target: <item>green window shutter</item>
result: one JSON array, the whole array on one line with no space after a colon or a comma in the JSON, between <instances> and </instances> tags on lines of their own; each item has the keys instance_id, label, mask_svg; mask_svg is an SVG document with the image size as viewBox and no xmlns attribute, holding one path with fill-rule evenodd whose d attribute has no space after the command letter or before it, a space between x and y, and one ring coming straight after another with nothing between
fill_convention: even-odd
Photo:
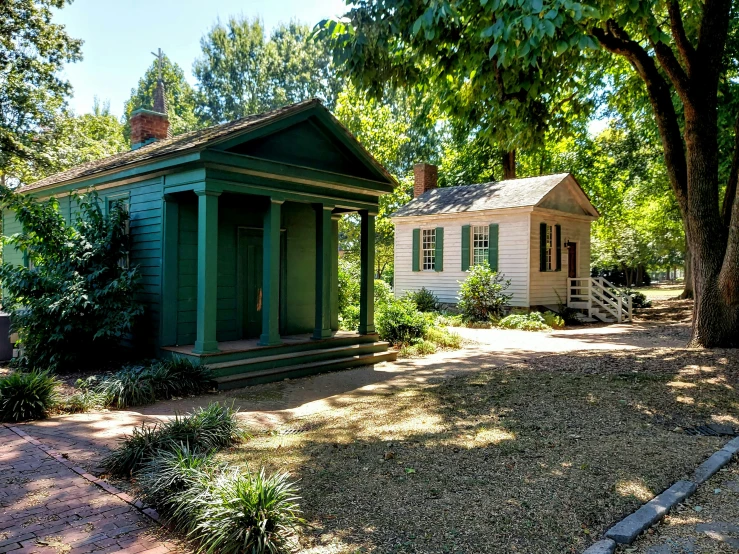
<instances>
[{"instance_id":1,"label":"green window shutter","mask_svg":"<svg viewBox=\"0 0 739 554\"><path fill-rule=\"evenodd\" d=\"M488 261L490 266L493 271L498 271L498 256L499 228L498 224L489 224L489 244Z\"/></svg>"},{"instance_id":2,"label":"green window shutter","mask_svg":"<svg viewBox=\"0 0 739 554\"><path fill-rule=\"evenodd\" d=\"M468 224L461 227L461 270L465 271L469 270L471 257L470 252L471 228Z\"/></svg>"},{"instance_id":3,"label":"green window shutter","mask_svg":"<svg viewBox=\"0 0 739 554\"><path fill-rule=\"evenodd\" d=\"M547 223L541 223L540 226L540 271L543 272L547 270L547 251L546 243Z\"/></svg>"},{"instance_id":4,"label":"green window shutter","mask_svg":"<svg viewBox=\"0 0 739 554\"><path fill-rule=\"evenodd\" d=\"M439 272L443 271L443 249L444 227L437 227L435 234L435 271Z\"/></svg>"},{"instance_id":5,"label":"green window shutter","mask_svg":"<svg viewBox=\"0 0 739 554\"><path fill-rule=\"evenodd\" d=\"M420 229L413 229L412 234L412 271L416 272L420 270Z\"/></svg>"},{"instance_id":6,"label":"green window shutter","mask_svg":"<svg viewBox=\"0 0 739 554\"><path fill-rule=\"evenodd\" d=\"M561 258L562 260L561 251L561 225L555 225L556 239L556 271L561 271L561 265L562 267Z\"/></svg>"}]
</instances>

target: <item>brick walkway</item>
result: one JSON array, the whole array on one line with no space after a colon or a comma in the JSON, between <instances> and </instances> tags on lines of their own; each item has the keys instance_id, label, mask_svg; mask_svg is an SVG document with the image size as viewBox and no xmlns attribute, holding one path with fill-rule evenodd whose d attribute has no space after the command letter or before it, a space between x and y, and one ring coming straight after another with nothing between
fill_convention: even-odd
<instances>
[{"instance_id":1,"label":"brick walkway","mask_svg":"<svg viewBox=\"0 0 739 554\"><path fill-rule=\"evenodd\" d=\"M175 551L174 545L163 541L161 528L131 505L81 476L60 460L53 457L44 450L45 446L33 439L20 436L4 426L0 427L0 553L10 552L14 554L29 553L81 554L91 552L114 552L156 554Z\"/></svg>"}]
</instances>

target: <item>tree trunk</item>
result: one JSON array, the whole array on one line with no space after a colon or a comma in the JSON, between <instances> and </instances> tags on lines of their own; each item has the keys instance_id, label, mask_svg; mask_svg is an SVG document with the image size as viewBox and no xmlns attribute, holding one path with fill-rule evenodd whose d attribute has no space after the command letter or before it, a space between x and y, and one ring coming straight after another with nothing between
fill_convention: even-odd
<instances>
[{"instance_id":1,"label":"tree trunk","mask_svg":"<svg viewBox=\"0 0 739 554\"><path fill-rule=\"evenodd\" d=\"M692 256L689 247L686 245L684 272L684 289L678 298L681 299L694 299L692 271Z\"/></svg>"},{"instance_id":2,"label":"tree trunk","mask_svg":"<svg viewBox=\"0 0 739 554\"><path fill-rule=\"evenodd\" d=\"M513 151L504 152L502 156L503 176L504 179L516 179L516 150L511 150Z\"/></svg>"},{"instance_id":3,"label":"tree trunk","mask_svg":"<svg viewBox=\"0 0 739 554\"><path fill-rule=\"evenodd\" d=\"M722 290L731 287L738 288L736 271L729 277L724 276L725 284L719 282L727 251L727 232L719 211L718 199L717 110L709 101L701 106L697 103L685 103L685 138L687 159L688 195L686 208L687 214L687 244L691 253L694 294L694 315L690 345L707 347L739 345L739 305L730 302ZM727 265L739 264L739 260L726 259Z\"/></svg>"}]
</instances>

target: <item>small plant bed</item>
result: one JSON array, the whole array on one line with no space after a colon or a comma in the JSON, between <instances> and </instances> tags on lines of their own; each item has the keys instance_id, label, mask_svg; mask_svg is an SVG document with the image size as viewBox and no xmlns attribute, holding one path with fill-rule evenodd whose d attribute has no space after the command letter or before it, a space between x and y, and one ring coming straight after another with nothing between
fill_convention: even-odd
<instances>
[{"instance_id":1,"label":"small plant bed","mask_svg":"<svg viewBox=\"0 0 739 554\"><path fill-rule=\"evenodd\" d=\"M646 349L637 351L579 352L549 356L501 368L482 369L474 374L354 397L289 424L304 431L292 434L263 433L221 455L228 462L275 471L289 471L301 484L302 507L309 525L300 534L302 553L388 552L438 554L447 552L526 553L530 554L577 553L596 540L604 530L693 469L723 444L723 438L690 436L677 430L710 421L739 424L739 360L729 351ZM280 384L261 385L264 394Z\"/></svg>"},{"instance_id":2,"label":"small plant bed","mask_svg":"<svg viewBox=\"0 0 739 554\"><path fill-rule=\"evenodd\" d=\"M171 360L155 360L147 363L127 366L117 371L104 374L66 374L57 376L50 372L8 368L0 368L0 420L13 422L41 419L49 415L86 412L111 408L124 408L149 404L162 400L200 394L214 389L214 382L210 370L205 366L194 365L188 360L178 358Z\"/></svg>"},{"instance_id":3,"label":"small plant bed","mask_svg":"<svg viewBox=\"0 0 739 554\"><path fill-rule=\"evenodd\" d=\"M102 462L112 477L130 477L133 482L132 492L136 498L157 511L172 527L190 541L198 551L226 553L286 554L294 551L296 529L303 523L296 488L285 472L268 475L264 470L253 472L216 460L218 451L241 442L247 435L241 428L232 409L213 403L206 408L161 424L145 425L123 440L121 445Z\"/></svg>"}]
</instances>

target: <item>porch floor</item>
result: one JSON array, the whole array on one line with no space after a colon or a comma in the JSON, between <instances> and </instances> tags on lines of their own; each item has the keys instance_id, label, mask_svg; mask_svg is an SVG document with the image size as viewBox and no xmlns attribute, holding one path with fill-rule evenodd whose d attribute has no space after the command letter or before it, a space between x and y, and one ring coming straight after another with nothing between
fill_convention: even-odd
<instances>
[{"instance_id":1,"label":"porch floor","mask_svg":"<svg viewBox=\"0 0 739 554\"><path fill-rule=\"evenodd\" d=\"M258 338L218 342L218 346L219 352L208 354L193 354L194 344L162 347L162 350L193 356L209 356L227 353L232 353L245 352L257 350L269 350L289 346L310 343L330 342L335 339L344 339L361 336L356 332L339 330L333 333L330 338L322 339L311 339L312 335L309 333L294 335L280 336L282 343L278 345L268 346L263 346L258 344L259 340Z\"/></svg>"}]
</instances>

